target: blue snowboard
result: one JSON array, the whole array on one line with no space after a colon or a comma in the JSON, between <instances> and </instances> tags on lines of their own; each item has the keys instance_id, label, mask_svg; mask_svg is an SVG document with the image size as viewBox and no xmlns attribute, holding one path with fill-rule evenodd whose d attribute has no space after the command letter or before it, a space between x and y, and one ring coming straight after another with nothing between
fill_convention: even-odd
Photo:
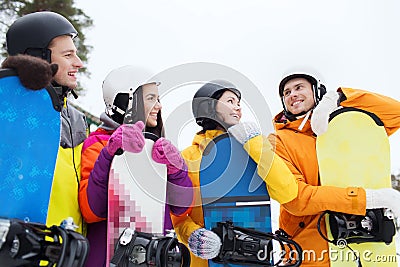
<instances>
[{"instance_id":1,"label":"blue snowboard","mask_svg":"<svg viewBox=\"0 0 400 267\"><path fill-rule=\"evenodd\" d=\"M0 69L0 123L1 127L0 158L0 210L0 217L16 218L27 221L36 222L45 224L46 220L50 194L60 138L60 113L53 108L52 99L46 89L36 90L30 90L23 86L15 72L9 69Z\"/></svg>"},{"instance_id":2,"label":"blue snowboard","mask_svg":"<svg viewBox=\"0 0 400 267\"><path fill-rule=\"evenodd\" d=\"M257 165L249 156L241 144L228 134L224 134L217 137L212 141L208 145L204 151L200 167L200 182L205 228L209 230L217 226L217 222L226 221L232 221L235 226L254 229L263 232L271 232L271 219L270 198L264 182L257 174ZM209 266L241 266L243 265L225 264L219 264L209 260Z\"/></svg>"}]
</instances>

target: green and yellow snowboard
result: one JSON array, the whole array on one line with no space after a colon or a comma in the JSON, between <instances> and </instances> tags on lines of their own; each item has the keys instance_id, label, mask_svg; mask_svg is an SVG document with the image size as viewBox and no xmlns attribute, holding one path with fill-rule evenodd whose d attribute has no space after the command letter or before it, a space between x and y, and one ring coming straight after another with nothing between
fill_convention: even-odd
<instances>
[{"instance_id":1,"label":"green and yellow snowboard","mask_svg":"<svg viewBox=\"0 0 400 267\"><path fill-rule=\"evenodd\" d=\"M391 188L390 155L390 149L389 140L385 130L383 124L376 115L358 109L350 108L342 108L331 114L327 132L317 137L316 147L318 160L321 185L326 185L342 187L360 187L372 189L387 188ZM354 243L348 244L359 256L363 267L370 266L397 266L396 257L396 251L395 238L388 246L383 242L378 242ZM342 267L351 266L357 266L353 259L353 253L347 246L339 246L329 243L330 252L331 266L338 266ZM328 239L333 240L328 221L327 219Z\"/></svg>"}]
</instances>

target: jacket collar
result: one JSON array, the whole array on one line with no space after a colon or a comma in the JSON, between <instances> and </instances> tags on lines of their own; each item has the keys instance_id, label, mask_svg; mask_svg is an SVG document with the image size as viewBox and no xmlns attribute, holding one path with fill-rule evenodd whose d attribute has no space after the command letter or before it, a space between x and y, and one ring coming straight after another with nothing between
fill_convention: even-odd
<instances>
[{"instance_id":1,"label":"jacket collar","mask_svg":"<svg viewBox=\"0 0 400 267\"><path fill-rule=\"evenodd\" d=\"M100 116L100 121L103 123L100 126L100 128L102 128L108 131L113 130L114 130L120 126L121 125L111 119L107 114L103 112Z\"/></svg>"},{"instance_id":2,"label":"jacket collar","mask_svg":"<svg viewBox=\"0 0 400 267\"><path fill-rule=\"evenodd\" d=\"M222 134L226 132L219 130L208 130L204 133L197 133L192 142L193 145L197 145L202 153L211 140L217 136L221 135Z\"/></svg>"},{"instance_id":3,"label":"jacket collar","mask_svg":"<svg viewBox=\"0 0 400 267\"><path fill-rule=\"evenodd\" d=\"M312 135L314 134L311 128L310 119L309 117L303 128L300 131L299 128L300 126L303 121L304 117L303 116L300 118L293 121L289 121L284 115L283 111L279 112L274 118L273 122L276 131L284 129L287 129L295 131L304 133L308 135Z\"/></svg>"}]
</instances>

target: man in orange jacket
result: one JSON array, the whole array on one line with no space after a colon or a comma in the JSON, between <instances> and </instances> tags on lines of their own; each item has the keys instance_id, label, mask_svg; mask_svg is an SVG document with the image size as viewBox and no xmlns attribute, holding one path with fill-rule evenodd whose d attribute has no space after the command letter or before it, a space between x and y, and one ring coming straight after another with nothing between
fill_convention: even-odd
<instances>
[{"instance_id":1,"label":"man in orange jacket","mask_svg":"<svg viewBox=\"0 0 400 267\"><path fill-rule=\"evenodd\" d=\"M362 90L347 88L340 88L336 91L326 92L325 86L320 83L317 76L304 72L294 72L285 76L280 83L279 92L284 110L275 116L274 121L276 132L269 136L271 143L275 145L277 154L283 159L298 181L298 195L296 199L281 205L281 209L279 221L280 227L284 230L298 242L304 251L315 251L315 257L304 257L302 266L330 266L328 251L328 243L319 234L317 228L317 221L323 211L327 210L358 215L365 215L366 209L381 208L390 208L396 217L400 215L400 207L396 206L400 199L400 192L390 188L381 189L347 188L320 185L316 149L316 134L322 134L327 128L329 114L339 106L359 108L376 114L384 123L387 134L391 136L400 126L400 102L388 97ZM325 223L321 222L322 232L326 234Z\"/></svg>"}]
</instances>

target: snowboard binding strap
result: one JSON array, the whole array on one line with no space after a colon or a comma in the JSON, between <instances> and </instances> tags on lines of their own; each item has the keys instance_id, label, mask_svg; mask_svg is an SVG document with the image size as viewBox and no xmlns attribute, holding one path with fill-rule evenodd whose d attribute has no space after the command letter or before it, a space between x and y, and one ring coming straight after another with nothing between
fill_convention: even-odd
<instances>
[{"instance_id":1,"label":"snowboard binding strap","mask_svg":"<svg viewBox=\"0 0 400 267\"><path fill-rule=\"evenodd\" d=\"M367 209L365 216L347 214L329 211L326 211L321 214L318 220L317 227L319 233L323 239L338 246L342 246L344 245L353 252L358 267L362 267L362 264L359 255L348 245L352 243L379 242L383 242L387 244L391 243L396 231L392 213L389 209ZM320 225L322 219L327 213L330 228L333 240L330 240L322 233Z\"/></svg>"},{"instance_id":2,"label":"snowboard binding strap","mask_svg":"<svg viewBox=\"0 0 400 267\"><path fill-rule=\"evenodd\" d=\"M347 244L353 243L376 242L383 242L387 244L390 244L396 232L394 221L390 211L386 209L368 209L365 216L357 215L353 215L329 211L325 211L320 217L318 221L318 230L321 236L327 241L336 244L340 240L346 240ZM325 235L323 235L320 229L320 224L322 217L326 214L328 214L328 218L333 240L329 240Z\"/></svg>"},{"instance_id":3,"label":"snowboard binding strap","mask_svg":"<svg viewBox=\"0 0 400 267\"><path fill-rule=\"evenodd\" d=\"M79 267L84 267L89 250L89 244L86 238L77 232L59 226L55 226L48 227L43 224L26 222L16 219L0 218L0 261L2 266L14 267L21 266L27 266L31 267L36 266Z\"/></svg>"},{"instance_id":4,"label":"snowboard binding strap","mask_svg":"<svg viewBox=\"0 0 400 267\"><path fill-rule=\"evenodd\" d=\"M275 234L262 232L251 229L234 226L232 222L227 221L225 222L218 222L216 227L212 229L222 240L222 244L220 252L218 256L212 260L217 263L227 263L250 266L286 266L293 267L300 266L302 259L302 249L296 242L290 239L286 233L281 230L276 232ZM277 241L280 246L282 251L280 254L281 258L278 262L274 263L273 241Z\"/></svg>"},{"instance_id":5,"label":"snowboard binding strap","mask_svg":"<svg viewBox=\"0 0 400 267\"><path fill-rule=\"evenodd\" d=\"M190 254L188 249L182 244L178 242L177 238L169 236L159 236L152 234L135 231L127 227L120 236L117 244L115 248L115 252L110 264L110 267L127 267L146 266L169 267L190 267Z\"/></svg>"}]
</instances>

